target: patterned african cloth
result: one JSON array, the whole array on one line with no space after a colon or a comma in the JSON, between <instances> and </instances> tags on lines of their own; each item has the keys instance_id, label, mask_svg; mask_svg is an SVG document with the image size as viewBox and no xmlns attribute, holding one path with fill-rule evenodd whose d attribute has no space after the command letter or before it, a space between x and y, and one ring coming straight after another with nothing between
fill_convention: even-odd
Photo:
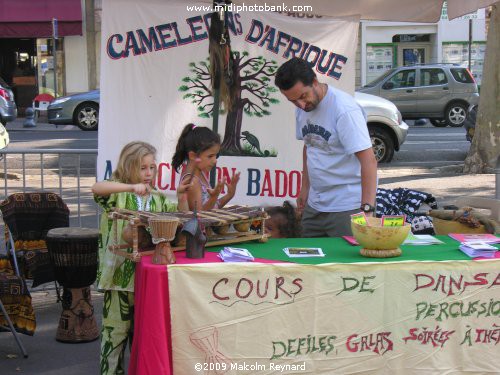
<instances>
[{"instance_id":1,"label":"patterned african cloth","mask_svg":"<svg viewBox=\"0 0 500 375\"><path fill-rule=\"evenodd\" d=\"M415 214L423 203L427 204L433 209L437 209L436 199L430 194L423 192L405 188L387 189L377 188L376 201L377 205L376 210L377 216L384 215L400 215L404 214L407 216L406 221L411 222L416 215Z\"/></svg>"},{"instance_id":2,"label":"patterned african cloth","mask_svg":"<svg viewBox=\"0 0 500 375\"><path fill-rule=\"evenodd\" d=\"M383 215L406 215L406 221L412 225L412 232L415 234L434 234L432 220L427 216L419 215L417 212L421 205L425 203L432 209L437 209L438 207L436 200L431 194L406 188L386 189L378 188L376 195L376 216L379 217Z\"/></svg>"},{"instance_id":3,"label":"patterned african cloth","mask_svg":"<svg viewBox=\"0 0 500 375\"><path fill-rule=\"evenodd\" d=\"M29 335L33 335L36 328L36 323L34 311L30 294L23 279L15 275L14 271L9 260L0 256L0 298L17 332ZM7 322L4 316L0 313L0 325L7 326Z\"/></svg>"},{"instance_id":4,"label":"patterned african cloth","mask_svg":"<svg viewBox=\"0 0 500 375\"><path fill-rule=\"evenodd\" d=\"M50 229L69 226L69 208L57 194L48 192L38 193L15 193L0 203L0 207L5 223L11 231L15 244L16 251L24 251L24 257L20 262L20 266L26 278L33 278L33 287L55 280L52 264L46 247L45 240L47 233Z\"/></svg>"},{"instance_id":5,"label":"patterned african cloth","mask_svg":"<svg viewBox=\"0 0 500 375\"><path fill-rule=\"evenodd\" d=\"M124 245L121 235L123 228L129 223L124 220L118 220L114 221L108 218L108 214L112 208L120 208L139 211L139 204L143 203L142 210L153 212L174 212L177 208L176 203L169 202L162 194L152 194L147 198L142 199L137 197L134 193L124 192L111 194L109 197L94 196L95 201L105 210L101 217L99 243L99 267L97 275L98 288L106 290L117 290L134 292L134 282L135 264L130 260L122 256L116 254L108 250L108 246L115 243L114 235L115 231L114 226L116 222L119 243ZM132 247L125 250L130 253L132 252Z\"/></svg>"},{"instance_id":6,"label":"patterned african cloth","mask_svg":"<svg viewBox=\"0 0 500 375\"><path fill-rule=\"evenodd\" d=\"M122 291L106 290L104 293L102 323L101 336L100 361L100 372L102 375L107 374L125 374L125 365L124 361L125 355L125 350L128 345L131 350L134 328L134 293Z\"/></svg>"}]
</instances>

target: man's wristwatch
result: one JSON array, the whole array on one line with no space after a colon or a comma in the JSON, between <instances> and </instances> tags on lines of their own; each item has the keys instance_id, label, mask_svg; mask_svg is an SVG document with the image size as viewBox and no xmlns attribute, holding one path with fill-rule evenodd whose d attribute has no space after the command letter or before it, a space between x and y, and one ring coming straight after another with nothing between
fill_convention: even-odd
<instances>
[{"instance_id":1,"label":"man's wristwatch","mask_svg":"<svg viewBox=\"0 0 500 375\"><path fill-rule=\"evenodd\" d=\"M366 213L373 212L375 211L375 207L367 203L363 203L360 208L362 211Z\"/></svg>"}]
</instances>

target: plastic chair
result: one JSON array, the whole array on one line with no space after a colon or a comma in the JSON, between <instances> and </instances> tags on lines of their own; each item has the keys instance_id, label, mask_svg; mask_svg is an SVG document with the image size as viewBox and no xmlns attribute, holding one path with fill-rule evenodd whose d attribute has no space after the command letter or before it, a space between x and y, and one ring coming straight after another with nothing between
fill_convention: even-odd
<instances>
[{"instance_id":1,"label":"plastic chair","mask_svg":"<svg viewBox=\"0 0 500 375\"><path fill-rule=\"evenodd\" d=\"M6 246L5 238L5 233L8 232L3 221L2 215L0 211L0 236L4 236L4 238L0 238L0 253L7 253L12 260L14 271L14 275L6 269L4 270L0 270L0 309L7 324L8 328L13 335L19 348L23 354L24 358L28 358L28 353L24 347L17 331L2 301L2 297L7 295L18 296L22 295L26 289L26 284L20 273L14 248L14 243L10 234L9 235L9 242Z\"/></svg>"},{"instance_id":2,"label":"plastic chair","mask_svg":"<svg viewBox=\"0 0 500 375\"><path fill-rule=\"evenodd\" d=\"M49 105L55 99L52 95L45 93L44 94L40 94L35 97L33 101L33 109L35 112L35 119L39 119L38 118L42 112L46 113Z\"/></svg>"}]
</instances>

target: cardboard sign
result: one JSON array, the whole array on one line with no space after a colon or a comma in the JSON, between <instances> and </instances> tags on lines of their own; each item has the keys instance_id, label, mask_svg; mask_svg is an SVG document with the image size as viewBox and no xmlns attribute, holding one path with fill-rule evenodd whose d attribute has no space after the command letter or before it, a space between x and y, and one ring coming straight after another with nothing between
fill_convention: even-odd
<instances>
[{"instance_id":1,"label":"cardboard sign","mask_svg":"<svg viewBox=\"0 0 500 375\"><path fill-rule=\"evenodd\" d=\"M382 226L403 226L405 225L406 215L383 215L381 219L382 223Z\"/></svg>"},{"instance_id":2,"label":"cardboard sign","mask_svg":"<svg viewBox=\"0 0 500 375\"><path fill-rule=\"evenodd\" d=\"M351 221L356 223L360 225L368 225L368 224L365 213L363 212L359 212L361 213L351 215Z\"/></svg>"}]
</instances>

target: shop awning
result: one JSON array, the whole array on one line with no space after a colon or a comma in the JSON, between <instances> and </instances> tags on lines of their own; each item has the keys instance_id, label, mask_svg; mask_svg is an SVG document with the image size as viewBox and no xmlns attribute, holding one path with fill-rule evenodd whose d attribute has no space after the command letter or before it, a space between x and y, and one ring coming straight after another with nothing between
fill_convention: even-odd
<instances>
[{"instance_id":1,"label":"shop awning","mask_svg":"<svg viewBox=\"0 0 500 375\"><path fill-rule=\"evenodd\" d=\"M58 36L82 35L82 8L80 0L0 0L0 38L41 37L52 37L52 18L58 19Z\"/></svg>"}]
</instances>

